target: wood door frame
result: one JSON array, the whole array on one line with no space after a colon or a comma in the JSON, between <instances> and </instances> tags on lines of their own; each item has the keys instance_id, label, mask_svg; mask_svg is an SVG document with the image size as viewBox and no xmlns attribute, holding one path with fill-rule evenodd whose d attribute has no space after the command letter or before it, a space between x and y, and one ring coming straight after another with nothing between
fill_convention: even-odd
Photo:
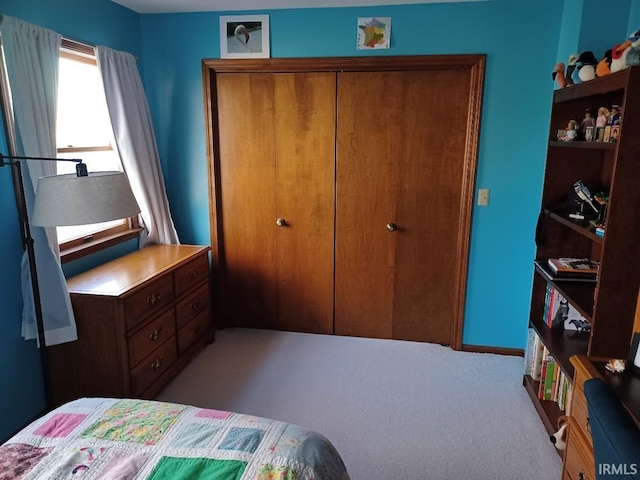
<instances>
[{"instance_id":1,"label":"wood door frame","mask_svg":"<svg viewBox=\"0 0 640 480\"><path fill-rule=\"evenodd\" d=\"M212 251L212 265L218 274L213 277L214 288L219 292L216 313L224 310L224 292L223 271L224 247L221 236L220 186L219 182L220 164L218 156L219 142L214 115L217 111L216 78L217 73L241 73L258 72L267 73L326 72L401 71L439 69L468 69L470 73L470 92L462 191L458 223L459 234L456 249L457 266L454 275L454 285L457 301L454 307L455 314L452 322L451 347L456 350L462 349L462 333L464 322L470 239L476 174L486 55L482 54L463 55L393 56L369 57L297 58L262 59L232 59L228 60L206 59L202 60L203 93L209 191L210 227Z\"/></svg>"}]
</instances>

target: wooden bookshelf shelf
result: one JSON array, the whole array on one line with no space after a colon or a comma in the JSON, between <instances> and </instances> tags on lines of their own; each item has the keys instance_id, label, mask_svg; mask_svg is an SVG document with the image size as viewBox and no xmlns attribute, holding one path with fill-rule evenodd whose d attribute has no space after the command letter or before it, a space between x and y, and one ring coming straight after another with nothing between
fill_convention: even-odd
<instances>
[{"instance_id":1,"label":"wooden bookshelf shelf","mask_svg":"<svg viewBox=\"0 0 640 480\"><path fill-rule=\"evenodd\" d=\"M560 293L566 299L577 309L579 313L583 316L590 322L592 321L594 305L594 299L596 282L574 281L559 279L550 279L547 273L539 263L535 261L535 267L536 273L542 276L547 282L552 284Z\"/></svg>"},{"instance_id":2,"label":"wooden bookshelf shelf","mask_svg":"<svg viewBox=\"0 0 640 480\"><path fill-rule=\"evenodd\" d=\"M544 209L543 212L551 218L565 226L573 230L594 242L600 244L604 243L604 237L601 237L595 234L595 226L592 225L588 219L582 220L574 219L569 217L569 211L566 209L557 209Z\"/></svg>"},{"instance_id":3,"label":"wooden bookshelf shelf","mask_svg":"<svg viewBox=\"0 0 640 480\"><path fill-rule=\"evenodd\" d=\"M555 330L548 327L541 321L531 320L530 325L534 329L560 367L569 378L573 378L574 368L569 360L572 355L585 355L588 348L589 336L589 332L580 332L573 330Z\"/></svg>"},{"instance_id":4,"label":"wooden bookshelf shelf","mask_svg":"<svg viewBox=\"0 0 640 480\"><path fill-rule=\"evenodd\" d=\"M601 142L572 141L549 141L549 147L565 148L580 149L603 150L615 150L617 143Z\"/></svg>"}]
</instances>

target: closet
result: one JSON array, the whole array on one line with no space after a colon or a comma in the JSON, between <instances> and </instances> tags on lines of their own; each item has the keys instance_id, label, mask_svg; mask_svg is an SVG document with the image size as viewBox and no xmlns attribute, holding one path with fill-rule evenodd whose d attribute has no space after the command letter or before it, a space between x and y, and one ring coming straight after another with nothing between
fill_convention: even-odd
<instances>
[{"instance_id":1,"label":"closet","mask_svg":"<svg viewBox=\"0 0 640 480\"><path fill-rule=\"evenodd\" d=\"M212 243L224 325L436 342L460 348L484 64L483 55L315 59L203 60L209 155Z\"/></svg>"}]
</instances>

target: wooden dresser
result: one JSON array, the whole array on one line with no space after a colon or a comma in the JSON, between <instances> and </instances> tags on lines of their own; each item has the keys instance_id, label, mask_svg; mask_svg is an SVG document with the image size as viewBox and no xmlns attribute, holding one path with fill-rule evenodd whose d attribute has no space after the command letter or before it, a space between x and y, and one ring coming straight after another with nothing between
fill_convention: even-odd
<instances>
[{"instance_id":1,"label":"wooden dresser","mask_svg":"<svg viewBox=\"0 0 640 480\"><path fill-rule=\"evenodd\" d=\"M591 378L602 378L610 384L637 424L640 426L640 377L628 371L616 375L605 369L606 361L598 359L590 359L585 356L573 356L570 360L575 368L572 398L569 413L569 427L567 441L567 447L565 451L562 478L564 480L596 480L596 469L594 460L592 440L589 428L589 418L586 400L583 389L584 382Z\"/></svg>"},{"instance_id":2,"label":"wooden dresser","mask_svg":"<svg viewBox=\"0 0 640 480\"><path fill-rule=\"evenodd\" d=\"M78 341L49 347L54 401L56 405L84 396L151 398L158 392L178 373L206 342L213 340L213 331L208 254L210 247L178 245L152 245L68 279L68 285L77 323Z\"/></svg>"}]
</instances>

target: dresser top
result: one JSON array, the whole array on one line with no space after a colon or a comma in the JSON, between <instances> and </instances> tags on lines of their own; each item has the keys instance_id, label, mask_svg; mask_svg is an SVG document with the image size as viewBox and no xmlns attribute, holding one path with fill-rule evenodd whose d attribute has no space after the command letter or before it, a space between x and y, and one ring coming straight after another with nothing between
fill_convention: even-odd
<instances>
[{"instance_id":1,"label":"dresser top","mask_svg":"<svg viewBox=\"0 0 640 480\"><path fill-rule=\"evenodd\" d=\"M67 280L68 287L70 294L86 294L110 296L120 296L126 292L134 289L148 280L170 271L179 265L211 249L207 246L179 245L151 245L72 277Z\"/></svg>"}]
</instances>

